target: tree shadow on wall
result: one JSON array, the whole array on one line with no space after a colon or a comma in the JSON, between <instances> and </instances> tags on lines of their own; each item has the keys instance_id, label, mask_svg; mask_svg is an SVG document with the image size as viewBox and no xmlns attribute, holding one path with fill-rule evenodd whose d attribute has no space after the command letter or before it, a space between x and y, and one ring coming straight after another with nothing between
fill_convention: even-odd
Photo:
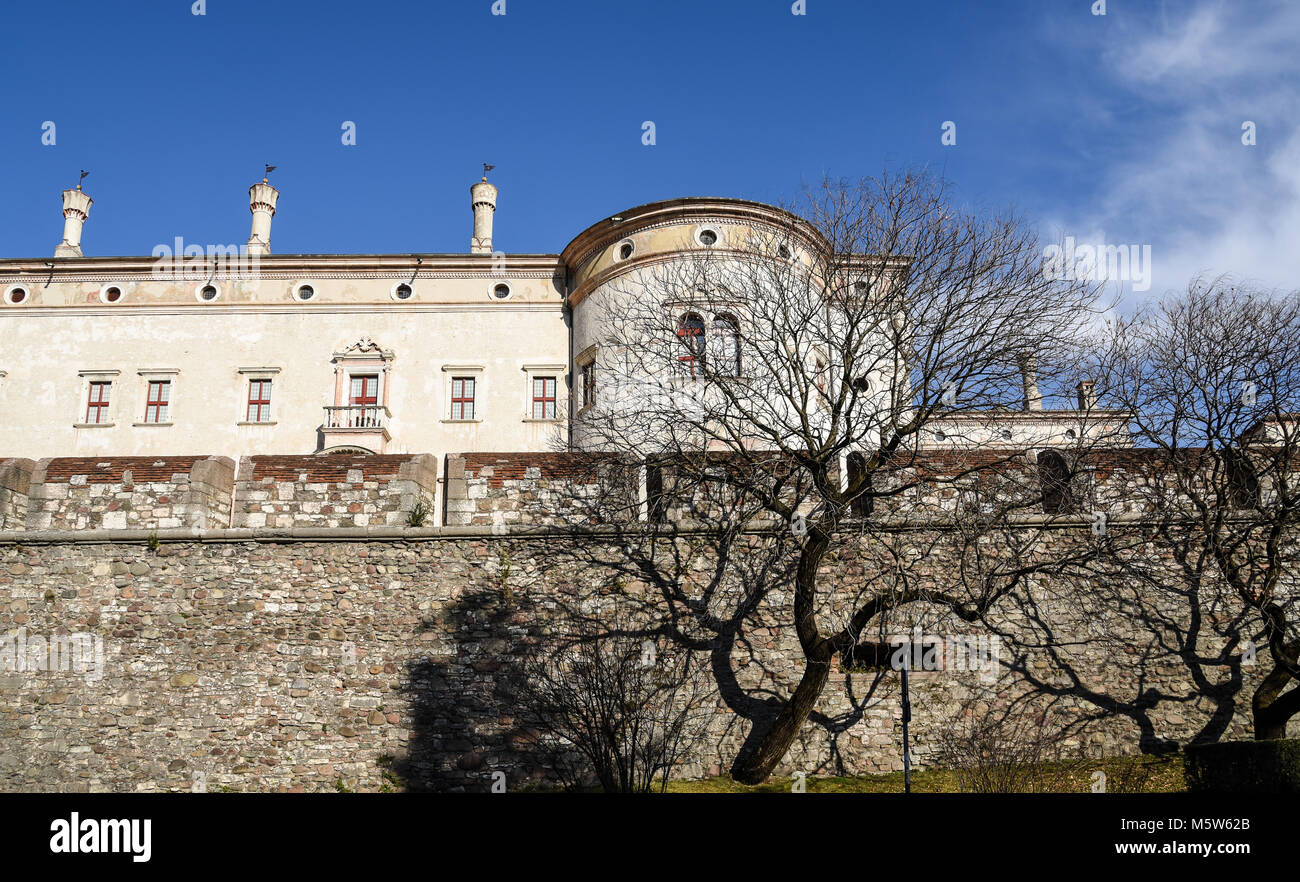
<instances>
[{"instance_id":1,"label":"tree shadow on wall","mask_svg":"<svg viewBox=\"0 0 1300 882\"><path fill-rule=\"evenodd\" d=\"M1137 731L1137 749L1145 755L1178 752L1184 744L1215 743L1228 734L1242 705L1248 664L1243 661L1242 647L1250 634L1244 613L1222 602L1222 592L1194 539L1160 534L1156 538L1174 551L1168 558L1148 561L1131 551L1152 541L1152 534L1138 527L1112 530L1093 558L1070 573L1058 573L1051 594L1038 585L1014 597L1008 606L1019 624L1014 630L988 622L1008 652L1003 666L1035 694L1073 705L1081 721L1124 720ZM1095 677L1088 656L1109 658L1108 676L1102 682ZM1177 735L1168 717L1183 720L1184 732Z\"/></svg>"},{"instance_id":2,"label":"tree shadow on wall","mask_svg":"<svg viewBox=\"0 0 1300 882\"><path fill-rule=\"evenodd\" d=\"M533 623L541 612L531 598L511 596L497 585L485 584L485 570L472 571L460 597L420 623L417 640L429 649L408 664L404 684L411 710L411 732L406 753L394 760L394 769L408 792L484 792L529 789L546 785L560 757L512 700L525 658L538 630Z\"/></svg>"},{"instance_id":3,"label":"tree shadow on wall","mask_svg":"<svg viewBox=\"0 0 1300 882\"><path fill-rule=\"evenodd\" d=\"M786 653L775 645L777 630L762 608L790 577L788 556L739 533L688 537L659 536L654 542L620 542L616 532L589 539L496 539L453 589L456 598L422 621L417 639L426 650L407 666L405 685L413 717L407 752L394 761L394 770L409 792L492 792L592 785L579 773L585 761L540 722L530 705L529 676L539 658L582 640L618 638L694 654L695 667L707 673L708 719L692 754L679 759L673 777L719 774L760 740L781 710L789 671L776 668ZM837 713L815 711L798 746L810 747L823 761L803 767L808 774L844 774L847 770L839 739L858 722L875 697L882 675L844 674L845 703Z\"/></svg>"}]
</instances>

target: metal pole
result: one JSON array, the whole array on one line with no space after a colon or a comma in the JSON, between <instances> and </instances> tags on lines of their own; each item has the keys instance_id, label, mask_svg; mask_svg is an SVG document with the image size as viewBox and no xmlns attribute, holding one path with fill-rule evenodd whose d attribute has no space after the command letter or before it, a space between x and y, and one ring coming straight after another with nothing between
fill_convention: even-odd
<instances>
[{"instance_id":1,"label":"metal pole","mask_svg":"<svg viewBox=\"0 0 1300 882\"><path fill-rule=\"evenodd\" d=\"M902 704L903 744L904 778L905 792L910 794L910 761L909 738L909 724L911 717L911 710L909 693L908 670L908 664L904 663L901 669Z\"/></svg>"}]
</instances>

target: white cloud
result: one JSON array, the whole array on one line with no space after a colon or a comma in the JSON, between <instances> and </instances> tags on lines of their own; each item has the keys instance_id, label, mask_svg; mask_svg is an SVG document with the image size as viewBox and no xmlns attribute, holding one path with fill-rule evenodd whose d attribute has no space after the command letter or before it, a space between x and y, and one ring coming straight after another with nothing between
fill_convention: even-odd
<instances>
[{"instance_id":1,"label":"white cloud","mask_svg":"<svg viewBox=\"0 0 1300 882\"><path fill-rule=\"evenodd\" d=\"M1300 75L1300 5L1289 2L1179 4L1141 20L1113 15L1104 41L1092 48L1104 70L1113 72L1116 103L1135 102L1146 109L1139 121L1141 138L1118 132L1104 166L1104 195L1094 204L1063 211L1058 227L1068 230L1106 230L1112 243L1152 244L1154 263L1153 285L1144 298L1183 287L1192 275L1226 273L1279 289L1300 289L1300 100L1294 87ZM1242 145L1242 123L1248 120L1256 125L1256 146ZM1116 113L1105 125L1125 125Z\"/></svg>"}]
</instances>

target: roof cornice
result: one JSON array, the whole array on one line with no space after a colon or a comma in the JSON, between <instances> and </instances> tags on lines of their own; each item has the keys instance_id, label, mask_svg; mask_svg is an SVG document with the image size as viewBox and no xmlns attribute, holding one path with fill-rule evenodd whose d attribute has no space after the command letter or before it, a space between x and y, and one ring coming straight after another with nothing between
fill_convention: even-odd
<instances>
[{"instance_id":1,"label":"roof cornice","mask_svg":"<svg viewBox=\"0 0 1300 882\"><path fill-rule=\"evenodd\" d=\"M187 279L200 268L216 266L218 278L295 278L302 276L353 278L405 276L418 269L420 278L457 277L493 277L502 275L501 262L491 254L285 254L256 256L219 254L181 258L141 256L63 258L0 258L0 279L7 283L33 280L59 282L91 281L106 278L179 278ZM510 254L504 256L505 274L514 276L535 275L548 277L563 269L558 254ZM173 265L172 271L160 273L159 266Z\"/></svg>"}]
</instances>

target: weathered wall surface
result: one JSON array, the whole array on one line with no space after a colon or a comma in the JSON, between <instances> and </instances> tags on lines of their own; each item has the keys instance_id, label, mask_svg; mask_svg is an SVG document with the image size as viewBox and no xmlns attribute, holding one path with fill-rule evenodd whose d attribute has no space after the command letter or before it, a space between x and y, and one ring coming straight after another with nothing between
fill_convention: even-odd
<instances>
[{"instance_id":1,"label":"weathered wall surface","mask_svg":"<svg viewBox=\"0 0 1300 882\"><path fill-rule=\"evenodd\" d=\"M456 530L335 530L291 541L251 532L210 533L206 542L167 533L155 551L140 536L9 534L0 545L0 634L24 633L28 648L53 635L85 633L103 638L102 678L38 670L0 672L0 790L187 790L201 773L209 790L362 789L488 790L496 770L516 789L545 779L549 761L510 687L523 652L558 609L608 597L609 581L558 546L598 548L599 539L568 536L492 536L489 528ZM725 669L700 752L681 772L690 776L724 771L750 731L749 717L771 706L771 694L787 695L800 671L801 656L789 627L789 593L778 590L727 639L713 644L714 676ZM823 774L892 770L902 767L896 676L835 671L811 723L778 771ZM923 765L980 677L972 673L918 672L914 677L916 758ZM1100 644L1080 650L1079 667L1088 684L1153 686L1139 660ZM1193 701L1152 712L1153 725L1161 737L1187 737L1209 710ZM1125 720L1097 730L1086 743L1093 751L1137 751L1138 728ZM1246 736L1246 720L1238 715L1229 725L1228 736ZM1164 686L1179 678L1175 664L1159 672ZM646 596L647 586L633 582L619 589Z\"/></svg>"},{"instance_id":2,"label":"weathered wall surface","mask_svg":"<svg viewBox=\"0 0 1300 882\"><path fill-rule=\"evenodd\" d=\"M0 460L0 530L166 529L184 526L270 528L401 526L418 505L427 511L425 524L496 527L588 525L651 515L656 480L667 488L673 480L670 470L656 469L657 476L602 455L557 453L448 453L441 479L438 458L430 454L249 456L237 462L218 456L119 457ZM1034 458L995 451L929 453L885 480L911 484L902 494L877 499L876 514L953 511L1010 494L1032 501L1040 482ZM1085 509L1121 514L1139 512L1143 501L1132 489L1141 474L1125 451L1108 451L1075 475L1071 488ZM668 520L689 519L724 504L700 486L692 497L694 506L668 508ZM957 482L931 480L964 469L981 471Z\"/></svg>"},{"instance_id":3,"label":"weathered wall surface","mask_svg":"<svg viewBox=\"0 0 1300 882\"><path fill-rule=\"evenodd\" d=\"M237 463L218 456L90 457L0 460L0 530L154 529L251 527L255 528L346 527L406 524L417 507L432 526L439 503L437 459L429 454L246 456Z\"/></svg>"},{"instance_id":4,"label":"weathered wall surface","mask_svg":"<svg viewBox=\"0 0 1300 882\"><path fill-rule=\"evenodd\" d=\"M234 463L223 457L155 457L62 458L39 461L31 473L26 523L28 529L119 529L138 528L221 527L228 526Z\"/></svg>"},{"instance_id":5,"label":"weathered wall surface","mask_svg":"<svg viewBox=\"0 0 1300 882\"><path fill-rule=\"evenodd\" d=\"M32 460L17 458L0 461L0 529L7 530L24 529L27 520L31 477L36 465Z\"/></svg>"},{"instance_id":6,"label":"weathered wall surface","mask_svg":"<svg viewBox=\"0 0 1300 882\"><path fill-rule=\"evenodd\" d=\"M601 457L566 454L473 453L447 456L447 523L455 525L491 526L534 525L569 525L590 521L598 499L609 490L601 484Z\"/></svg>"},{"instance_id":7,"label":"weathered wall surface","mask_svg":"<svg viewBox=\"0 0 1300 882\"><path fill-rule=\"evenodd\" d=\"M343 455L312 457L252 456L241 460L236 485L232 526L281 528L309 526L352 527L404 525L417 506L428 513L430 525L437 495L437 460L429 455Z\"/></svg>"}]
</instances>

